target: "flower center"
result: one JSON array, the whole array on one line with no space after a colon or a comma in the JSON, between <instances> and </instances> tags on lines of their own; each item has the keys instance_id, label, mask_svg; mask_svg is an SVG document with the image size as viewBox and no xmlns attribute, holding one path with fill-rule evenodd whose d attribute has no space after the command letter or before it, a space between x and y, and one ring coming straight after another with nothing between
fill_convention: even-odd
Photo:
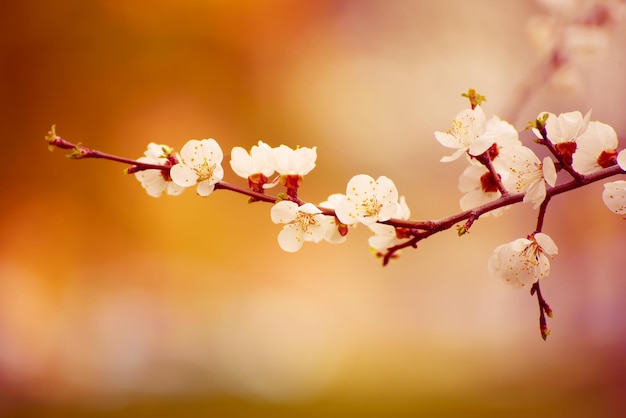
<instances>
[{"instance_id":1,"label":"flower center","mask_svg":"<svg viewBox=\"0 0 626 418\"><path fill-rule=\"evenodd\" d=\"M377 217L383 205L377 201L375 197L371 197L366 200L360 205L364 213L364 217Z\"/></svg>"},{"instance_id":2,"label":"flower center","mask_svg":"<svg viewBox=\"0 0 626 418\"><path fill-rule=\"evenodd\" d=\"M204 161L200 164L195 165L193 168L196 173L198 177L198 182L206 180L210 180L216 167L216 164L210 164L205 158Z\"/></svg>"},{"instance_id":3,"label":"flower center","mask_svg":"<svg viewBox=\"0 0 626 418\"><path fill-rule=\"evenodd\" d=\"M316 214L305 213L307 212L301 212L299 211L296 216L296 220L293 222L297 223L302 231L306 232L310 226L317 225L318 225L318 221L316 220L314 216Z\"/></svg>"},{"instance_id":4,"label":"flower center","mask_svg":"<svg viewBox=\"0 0 626 418\"><path fill-rule=\"evenodd\" d=\"M526 191L535 183L543 180L543 164L541 163L538 164L526 163L524 170L520 171L519 170L511 169L512 174L513 173L517 175L516 183L516 191L519 192Z\"/></svg>"},{"instance_id":5,"label":"flower center","mask_svg":"<svg viewBox=\"0 0 626 418\"><path fill-rule=\"evenodd\" d=\"M454 119L452 125L453 125L451 129L446 132L453 136L458 140L460 144L464 144L468 139L471 140L475 139L477 137L476 132L474 132L473 126L475 122L475 118L472 116L464 116L461 120Z\"/></svg>"}]
</instances>

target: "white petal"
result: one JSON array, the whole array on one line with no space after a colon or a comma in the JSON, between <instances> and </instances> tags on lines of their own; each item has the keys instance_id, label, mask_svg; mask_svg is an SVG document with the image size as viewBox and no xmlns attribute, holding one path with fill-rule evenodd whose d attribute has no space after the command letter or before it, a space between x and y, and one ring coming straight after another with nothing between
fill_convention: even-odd
<instances>
[{"instance_id":1,"label":"white petal","mask_svg":"<svg viewBox=\"0 0 626 418\"><path fill-rule=\"evenodd\" d=\"M327 216L321 216L320 219L320 224L324 231L323 239L331 243L341 243L347 240L347 235L342 236L339 232L336 221L333 217Z\"/></svg>"},{"instance_id":2,"label":"white petal","mask_svg":"<svg viewBox=\"0 0 626 418\"><path fill-rule=\"evenodd\" d=\"M618 164L623 171L626 171L626 154L625 150L623 150L619 152L617 156L617 160Z\"/></svg>"},{"instance_id":3,"label":"white petal","mask_svg":"<svg viewBox=\"0 0 626 418\"><path fill-rule=\"evenodd\" d=\"M368 242L369 246L374 249L378 251L384 251L397 243L397 238L395 232L395 228L389 225L379 224L375 224L370 226L371 230L374 227L380 227L375 231L375 235L369 237Z\"/></svg>"},{"instance_id":4,"label":"white petal","mask_svg":"<svg viewBox=\"0 0 626 418\"><path fill-rule=\"evenodd\" d=\"M481 184L480 179L487 171L484 166L470 165L463 172L459 178L458 187L461 192L465 193L482 188Z\"/></svg>"},{"instance_id":5,"label":"white petal","mask_svg":"<svg viewBox=\"0 0 626 418\"><path fill-rule=\"evenodd\" d=\"M212 184L214 184L222 180L224 176L224 171L223 167L219 164L218 164L214 167L212 175L210 180Z\"/></svg>"},{"instance_id":6,"label":"white petal","mask_svg":"<svg viewBox=\"0 0 626 418\"><path fill-rule=\"evenodd\" d=\"M272 149L273 164L277 172L281 174L295 174L304 175L311 171L315 167L316 153L316 148L307 148L305 147L294 150L284 145L280 145L279 147Z\"/></svg>"},{"instance_id":7,"label":"white petal","mask_svg":"<svg viewBox=\"0 0 626 418\"><path fill-rule=\"evenodd\" d=\"M543 176L545 180L550 186L554 187L556 183L557 177L557 173L554 162L550 157L545 157L543 161L542 168Z\"/></svg>"},{"instance_id":8,"label":"white petal","mask_svg":"<svg viewBox=\"0 0 626 418\"><path fill-rule=\"evenodd\" d=\"M212 193L215 187L214 183L212 183L207 180L198 183L197 188L197 194L201 196L205 197Z\"/></svg>"},{"instance_id":9,"label":"white petal","mask_svg":"<svg viewBox=\"0 0 626 418\"><path fill-rule=\"evenodd\" d=\"M276 224L283 223L289 223L295 220L297 216L298 205L294 202L285 200L279 202L272 206L270 214L272 222Z\"/></svg>"},{"instance_id":10,"label":"white petal","mask_svg":"<svg viewBox=\"0 0 626 418\"><path fill-rule=\"evenodd\" d=\"M274 161L272 157L272 151L271 147L267 144L261 141L259 141L257 146L253 146L250 153L255 174L256 173L260 173L268 177L272 175L275 170L274 165Z\"/></svg>"},{"instance_id":11,"label":"white petal","mask_svg":"<svg viewBox=\"0 0 626 418\"><path fill-rule=\"evenodd\" d=\"M361 200L374 196L375 186L376 182L371 176L364 174L359 174L352 177L349 181L346 188L346 196L351 197L355 197Z\"/></svg>"},{"instance_id":12,"label":"white petal","mask_svg":"<svg viewBox=\"0 0 626 418\"><path fill-rule=\"evenodd\" d=\"M358 222L358 215L355 203L346 196L342 196L344 197L336 204L335 209L335 214L340 221L342 223L346 225L352 225Z\"/></svg>"},{"instance_id":13,"label":"white petal","mask_svg":"<svg viewBox=\"0 0 626 418\"><path fill-rule=\"evenodd\" d=\"M289 168L289 164L290 156L293 150L285 145L281 145L278 147L272 149L272 157L274 161L274 165L278 173L283 174L287 173Z\"/></svg>"},{"instance_id":14,"label":"white petal","mask_svg":"<svg viewBox=\"0 0 626 418\"><path fill-rule=\"evenodd\" d=\"M440 159L440 162L450 162L456 160L467 151L467 148L460 148L451 155L449 156L445 156Z\"/></svg>"},{"instance_id":15,"label":"white petal","mask_svg":"<svg viewBox=\"0 0 626 418\"><path fill-rule=\"evenodd\" d=\"M482 135L473 142L468 149L468 153L473 156L478 156L482 154L490 148L494 144L496 139L495 135L486 133Z\"/></svg>"},{"instance_id":16,"label":"white petal","mask_svg":"<svg viewBox=\"0 0 626 418\"><path fill-rule=\"evenodd\" d=\"M384 205L384 204L389 203L394 203L398 201L398 192L396 187L392 180L384 176L380 176L376 181L376 193L375 195L377 200Z\"/></svg>"},{"instance_id":17,"label":"white petal","mask_svg":"<svg viewBox=\"0 0 626 418\"><path fill-rule=\"evenodd\" d=\"M617 214L626 215L626 181L622 180L611 182L604 184L604 190L602 196L604 202L608 209L612 211Z\"/></svg>"},{"instance_id":18,"label":"white petal","mask_svg":"<svg viewBox=\"0 0 626 418\"><path fill-rule=\"evenodd\" d=\"M182 164L176 164L171 167L170 172L170 176L173 182L182 187L189 187L195 185L197 181L198 177L195 171L190 167L186 165Z\"/></svg>"},{"instance_id":19,"label":"white petal","mask_svg":"<svg viewBox=\"0 0 626 418\"><path fill-rule=\"evenodd\" d=\"M445 147L450 148L459 148L460 146L459 141L452 135L448 133L444 132L436 131L434 134L435 138L439 143Z\"/></svg>"},{"instance_id":20,"label":"white petal","mask_svg":"<svg viewBox=\"0 0 626 418\"><path fill-rule=\"evenodd\" d=\"M135 177L141 182L143 188L146 190L147 194L153 197L160 197L163 192L167 187L168 183L164 178L160 170L143 170L135 173Z\"/></svg>"},{"instance_id":21,"label":"white petal","mask_svg":"<svg viewBox=\"0 0 626 418\"><path fill-rule=\"evenodd\" d=\"M246 179L252 174L254 174L252 170L252 160L250 156L244 148L240 147L233 147L231 151L231 156L230 165L232 169L238 176Z\"/></svg>"},{"instance_id":22,"label":"white petal","mask_svg":"<svg viewBox=\"0 0 626 418\"><path fill-rule=\"evenodd\" d=\"M200 141L200 152L202 156L207 158L211 161L215 163L221 163L223 157L223 153L218 143L214 139L210 138L208 139L204 139Z\"/></svg>"},{"instance_id":23,"label":"white petal","mask_svg":"<svg viewBox=\"0 0 626 418\"><path fill-rule=\"evenodd\" d=\"M550 255L554 255L558 254L558 248L555 243L550 236L544 233L538 233L534 235L534 238L543 251L544 252Z\"/></svg>"},{"instance_id":24,"label":"white petal","mask_svg":"<svg viewBox=\"0 0 626 418\"><path fill-rule=\"evenodd\" d=\"M317 215L313 217L317 223L309 225L306 230L301 232L303 240L316 243L322 241L326 234L326 230L324 222L322 218L326 217L323 215Z\"/></svg>"},{"instance_id":25,"label":"white petal","mask_svg":"<svg viewBox=\"0 0 626 418\"><path fill-rule=\"evenodd\" d=\"M530 284L548 277L550 273L550 262L547 256L543 253L539 255L537 262L538 263L534 270L534 276L533 280Z\"/></svg>"},{"instance_id":26,"label":"white petal","mask_svg":"<svg viewBox=\"0 0 626 418\"><path fill-rule=\"evenodd\" d=\"M317 207L311 203L304 203L304 204L298 207L297 210L304 213L313 214L319 214L323 212Z\"/></svg>"},{"instance_id":27,"label":"white petal","mask_svg":"<svg viewBox=\"0 0 626 418\"><path fill-rule=\"evenodd\" d=\"M501 195L499 191L495 192L490 192L486 193L481 190L473 190L463 195L460 200L460 206L462 210L469 210L493 201L497 200ZM504 206L506 207L499 208L488 213L488 214L496 217L501 215L504 211L504 210L509 208L509 206Z\"/></svg>"},{"instance_id":28,"label":"white petal","mask_svg":"<svg viewBox=\"0 0 626 418\"><path fill-rule=\"evenodd\" d=\"M493 135L495 141L498 145L500 147L516 145L521 145L521 141L519 139L519 134L514 126L496 116L492 116L486 123L484 136L488 133Z\"/></svg>"},{"instance_id":29,"label":"white petal","mask_svg":"<svg viewBox=\"0 0 626 418\"><path fill-rule=\"evenodd\" d=\"M410 217L410 209L407 204L404 196L401 196L399 202L397 212L392 217L400 219L408 220Z\"/></svg>"},{"instance_id":30,"label":"white petal","mask_svg":"<svg viewBox=\"0 0 626 418\"><path fill-rule=\"evenodd\" d=\"M161 163L167 158L168 154L172 151L170 147L166 146L167 145L157 144L152 142L148 144L147 149L144 154L146 158L150 159L154 163Z\"/></svg>"},{"instance_id":31,"label":"white petal","mask_svg":"<svg viewBox=\"0 0 626 418\"><path fill-rule=\"evenodd\" d=\"M525 203L529 202L533 203L533 208L537 209L545 199L546 195L546 183L541 179L530 184L526 191L523 201Z\"/></svg>"},{"instance_id":32,"label":"white petal","mask_svg":"<svg viewBox=\"0 0 626 418\"><path fill-rule=\"evenodd\" d=\"M392 218L399 210L399 204L396 202L391 202L383 205L380 210L377 217L366 218L361 221L366 225L373 223L377 221L386 221ZM372 222L366 222L366 219L371 219Z\"/></svg>"},{"instance_id":33,"label":"white petal","mask_svg":"<svg viewBox=\"0 0 626 418\"><path fill-rule=\"evenodd\" d=\"M279 233L278 237L278 241L280 246L284 251L291 252L295 252L299 250L302 246L304 242L299 235L300 231L294 224L286 224L283 228Z\"/></svg>"},{"instance_id":34,"label":"white petal","mask_svg":"<svg viewBox=\"0 0 626 418\"><path fill-rule=\"evenodd\" d=\"M316 151L316 147L310 148L302 147L294 151L294 168L295 174L304 175L308 174L315 166L315 162L317 157Z\"/></svg>"},{"instance_id":35,"label":"white petal","mask_svg":"<svg viewBox=\"0 0 626 418\"><path fill-rule=\"evenodd\" d=\"M326 201L320 203L319 206L324 208L331 209L335 209L337 205L345 196L345 195L338 193L334 193L336 194L331 194L327 199Z\"/></svg>"},{"instance_id":36,"label":"white petal","mask_svg":"<svg viewBox=\"0 0 626 418\"><path fill-rule=\"evenodd\" d=\"M200 141L195 139L191 139L184 144L180 151L180 155L182 159L185 164L189 163L191 162L186 160L197 159L200 153Z\"/></svg>"},{"instance_id":37,"label":"white petal","mask_svg":"<svg viewBox=\"0 0 626 418\"><path fill-rule=\"evenodd\" d=\"M171 181L167 182L167 194L172 196L176 196L181 194L185 189L186 188L182 187Z\"/></svg>"},{"instance_id":38,"label":"white petal","mask_svg":"<svg viewBox=\"0 0 626 418\"><path fill-rule=\"evenodd\" d=\"M509 244L514 251L519 252L532 243L532 241L526 238L519 238L514 241L510 243Z\"/></svg>"}]
</instances>

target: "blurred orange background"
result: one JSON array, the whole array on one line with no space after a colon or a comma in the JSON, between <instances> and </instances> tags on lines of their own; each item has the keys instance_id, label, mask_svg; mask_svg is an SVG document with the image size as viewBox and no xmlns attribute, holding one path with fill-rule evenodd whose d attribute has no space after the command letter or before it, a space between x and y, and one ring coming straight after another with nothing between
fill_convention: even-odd
<instances>
[{"instance_id":1,"label":"blurred orange background","mask_svg":"<svg viewBox=\"0 0 626 418\"><path fill-rule=\"evenodd\" d=\"M0 415L37 417L238 416L377 416L620 416L625 412L626 282L623 271L626 222L603 207L600 183L553 199L544 228L561 250L542 289L555 314L547 343L539 337L537 301L525 291L516 291L489 275L485 265L494 247L533 232L537 213L519 204L499 218L483 218L461 239L453 230L435 235L384 268L368 251L366 227L353 230L345 244L307 244L296 254L282 252L275 239L281 227L270 222L268 204L247 204L245 197L220 190L204 200L189 189L179 197L150 198L120 164L99 160L69 161L62 150L48 151L43 137L54 122L61 137L113 154L137 159L152 140L179 149L189 139L215 137L227 155L233 146L249 147L261 139L271 145L318 146L317 168L306 178L299 195L306 200L319 203L332 193L344 192L347 181L357 173L392 177L416 219L436 219L459 212L456 183L465 163L439 164L440 157L450 153L434 140L433 131L448 129L454 116L468 104L459 94L471 87L487 96L486 113L508 117L518 88L542 58L528 37L528 23L547 10L538 3L517 1L389 1L325 0L203 1L28 0L0 5L3 148L8 156L0 167L5 189L0 218ZM626 131L626 32L623 23L615 26L607 50L576 67L583 87L565 90L540 83L510 121L520 130L540 112L592 111L592 119L611 124L622 137ZM225 159L226 180L244 185L230 170Z\"/></svg>"}]
</instances>

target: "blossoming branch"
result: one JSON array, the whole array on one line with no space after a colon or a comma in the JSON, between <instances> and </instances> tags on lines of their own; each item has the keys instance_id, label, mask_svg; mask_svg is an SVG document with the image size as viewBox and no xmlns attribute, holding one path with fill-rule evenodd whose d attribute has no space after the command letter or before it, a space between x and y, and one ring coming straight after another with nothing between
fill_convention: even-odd
<instances>
[{"instance_id":1,"label":"blossoming branch","mask_svg":"<svg viewBox=\"0 0 626 418\"><path fill-rule=\"evenodd\" d=\"M537 222L528 235L496 247L487 264L490 272L515 288L528 288L537 296L540 312L540 331L544 340L549 333L545 316L552 317L552 310L542 296L539 282L549 276L551 259L558 254L557 244L543 230L543 222L550 200L555 196L622 173L626 170L626 151L618 152L618 138L613 128L576 111L557 115L543 111L528 127L536 136L535 142L547 148L551 154L540 160L532 149L522 144L517 131L511 124L495 116L487 117L481 107L484 97L471 89L464 95L471 105L457 114L448 130L435 132L434 137L443 146L454 151L441 159L442 163L464 158L468 164L459 179L461 212L438 220L412 220L406 198L400 195L393 181L385 176L374 178L366 174L357 174L349 180L344 193L334 193L318 205L301 200L299 193L305 176L314 169L317 157L316 148L279 146L274 148L261 141L248 151L240 147L231 149L229 165L235 175L247 180L247 187L224 181L223 151L215 139L189 140L177 153L168 145L149 143L143 157L133 160L104 153L65 140L56 134L54 125L46 137L50 148L69 149L71 159L101 158L129 165L126 173L134 174L149 196L179 195L186 189L195 187L197 195L205 197L217 190L227 190L248 196L250 202L271 203L270 218L273 223L282 225L277 242L284 251L296 252L307 242L340 243L346 241L350 229L361 223L373 232L368 241L369 247L386 265L406 247L417 248L418 243L432 235L455 226L459 236L464 235L481 216L499 216L513 204L528 203L538 210ZM626 180L606 182L602 197L606 206L616 214L626 215ZM557 183L559 173L565 173L570 180ZM278 187L279 193L269 194Z\"/></svg>"}]
</instances>

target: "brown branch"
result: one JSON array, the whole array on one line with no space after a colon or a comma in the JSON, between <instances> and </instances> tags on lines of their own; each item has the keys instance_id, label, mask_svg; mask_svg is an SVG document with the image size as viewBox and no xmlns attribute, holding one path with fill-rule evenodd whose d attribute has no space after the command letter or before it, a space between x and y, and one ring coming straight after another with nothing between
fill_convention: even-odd
<instances>
[{"instance_id":1,"label":"brown branch","mask_svg":"<svg viewBox=\"0 0 626 418\"><path fill-rule=\"evenodd\" d=\"M524 197L524 193L510 194L503 195L498 199L480 206L435 221L429 220L416 220L390 219L381 223L400 228L408 229L413 236L406 241L389 248L382 259L385 265L396 252L404 248L411 247L416 248L418 242L434 234L448 229L462 221L467 221L469 225L485 214L497 209L521 202ZM156 169L168 172L171 167L167 165L156 165L116 156L87 148L70 142L56 135L53 128L46 139L51 147L74 150L68 157L75 159L97 158L105 159L130 165L134 168L133 172L143 170ZM588 175L582 175L578 178L566 183L547 188L545 201L540 212L537 227L540 231L548 200L552 197L622 173L624 172L617 164ZM226 190L247 196L253 199L273 204L283 199L226 182L221 181L215 184L215 190ZM319 207L322 214L329 216L335 216L335 210Z\"/></svg>"}]
</instances>

